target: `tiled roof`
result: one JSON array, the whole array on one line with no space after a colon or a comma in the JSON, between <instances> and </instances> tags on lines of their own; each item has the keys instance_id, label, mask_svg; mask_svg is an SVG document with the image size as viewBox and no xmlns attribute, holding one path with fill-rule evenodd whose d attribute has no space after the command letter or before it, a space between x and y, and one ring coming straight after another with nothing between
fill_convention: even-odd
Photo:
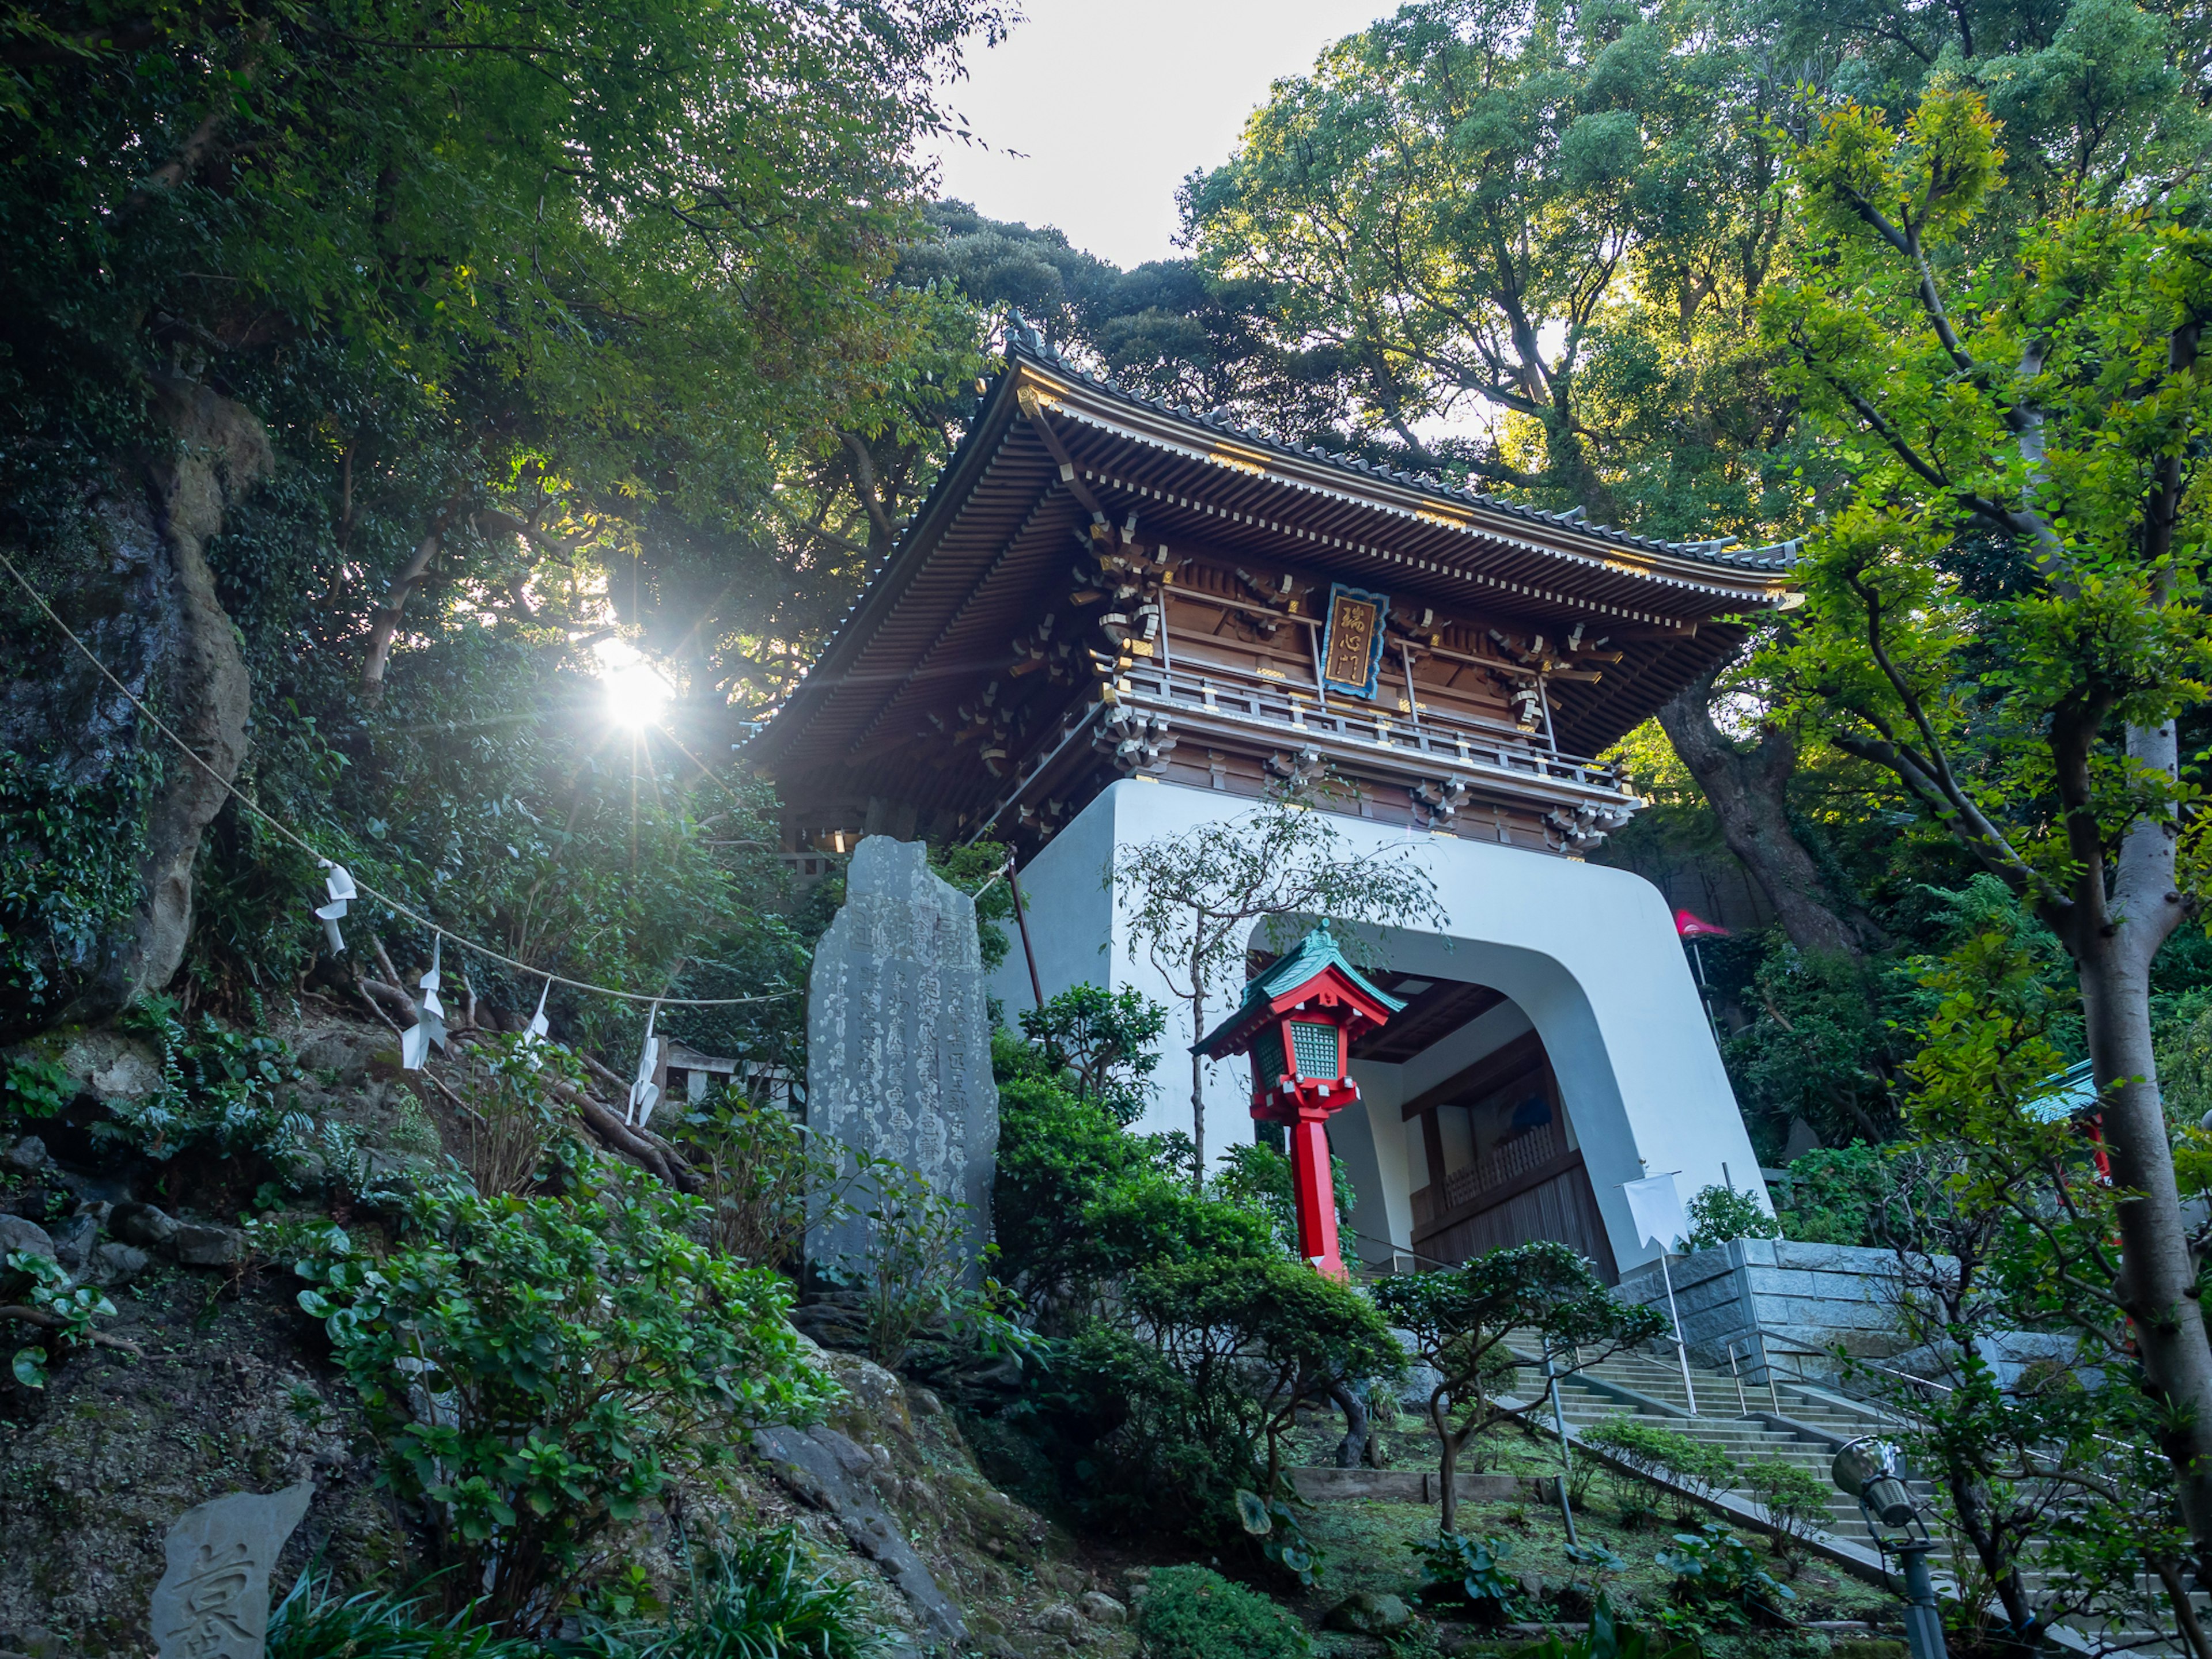
<instances>
[{"instance_id":1,"label":"tiled roof","mask_svg":"<svg viewBox=\"0 0 2212 1659\"><path fill-rule=\"evenodd\" d=\"M1587 521L1579 507L1555 514L1451 484L1432 473L1394 469L1349 453L1285 443L1261 432L1233 424L1221 410L1201 413L1137 392L1081 368L1045 344L1040 335L1016 312L1006 330L1007 359L1024 358L1127 404L1164 414L1263 450L1327 465L1347 474L1386 481L1533 523L1565 529L1622 547L1692 559L1721 567L1773 574L1787 571L1794 562L1800 545L1795 539L1749 549L1733 546L1733 538L1692 543L1661 541Z\"/></svg>"}]
</instances>

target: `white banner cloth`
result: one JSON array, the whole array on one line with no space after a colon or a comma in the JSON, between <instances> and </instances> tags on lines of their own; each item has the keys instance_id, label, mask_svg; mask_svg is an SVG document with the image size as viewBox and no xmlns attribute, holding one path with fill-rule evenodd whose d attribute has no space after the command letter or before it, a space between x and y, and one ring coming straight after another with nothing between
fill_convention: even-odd
<instances>
[{"instance_id":1,"label":"white banner cloth","mask_svg":"<svg viewBox=\"0 0 2212 1659\"><path fill-rule=\"evenodd\" d=\"M1670 1173L1624 1183L1621 1189L1627 1200L1639 1241L1656 1244L1662 1251L1672 1252L1690 1231L1674 1175Z\"/></svg>"}]
</instances>

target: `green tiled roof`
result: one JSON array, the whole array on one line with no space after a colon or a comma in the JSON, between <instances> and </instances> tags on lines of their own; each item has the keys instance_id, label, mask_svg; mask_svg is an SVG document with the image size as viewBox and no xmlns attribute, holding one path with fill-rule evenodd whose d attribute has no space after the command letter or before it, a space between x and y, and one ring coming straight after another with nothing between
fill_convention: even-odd
<instances>
[{"instance_id":1,"label":"green tiled roof","mask_svg":"<svg viewBox=\"0 0 2212 1659\"><path fill-rule=\"evenodd\" d=\"M1285 955L1248 983L1240 1005L1192 1048L1204 1050L1225 1032L1243 1021L1255 1007L1269 1003L1281 992L1309 981L1332 966L1350 980L1358 989L1390 1012L1401 1012L1406 1003L1379 990L1346 958L1326 927L1311 929L1295 950Z\"/></svg>"}]
</instances>

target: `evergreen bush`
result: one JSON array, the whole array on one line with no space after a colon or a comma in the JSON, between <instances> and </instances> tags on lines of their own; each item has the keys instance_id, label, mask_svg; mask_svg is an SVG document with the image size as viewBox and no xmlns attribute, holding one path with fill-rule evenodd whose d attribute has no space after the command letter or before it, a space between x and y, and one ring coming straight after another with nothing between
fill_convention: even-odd
<instances>
[{"instance_id":1,"label":"evergreen bush","mask_svg":"<svg viewBox=\"0 0 2212 1659\"><path fill-rule=\"evenodd\" d=\"M427 1521L449 1595L483 1597L486 1620L523 1634L549 1630L573 1588L605 1564L608 1529L636 1518L684 1472L719 1462L751 1424L804 1414L824 1400L824 1386L803 1366L787 1316L790 1292L771 1273L731 1265L690 1236L704 1228L704 1205L672 1194L645 1176L623 1175L572 1198L486 1198L448 1192L416 1198L400 1246L380 1261L330 1227L295 1269L311 1282L299 1305L323 1322L385 1451L385 1482Z\"/></svg>"},{"instance_id":2,"label":"evergreen bush","mask_svg":"<svg viewBox=\"0 0 2212 1659\"><path fill-rule=\"evenodd\" d=\"M1304 1659L1312 1650L1304 1628L1292 1615L1264 1596L1234 1583L1206 1567L1183 1566L1156 1571L1136 1612L1136 1625L1152 1659Z\"/></svg>"},{"instance_id":3,"label":"evergreen bush","mask_svg":"<svg viewBox=\"0 0 2212 1659\"><path fill-rule=\"evenodd\" d=\"M1680 1432L1624 1415L1603 1419L1583 1432L1583 1441L1604 1451L1633 1474L1610 1475L1609 1483L1626 1515L1648 1508L1654 1494L1650 1483L1667 1479L1680 1490L1666 1492L1674 1514L1684 1520L1699 1519L1704 1513L1695 1500L1717 1496L1735 1485L1740 1474L1734 1460L1720 1447L1691 1438Z\"/></svg>"}]
</instances>

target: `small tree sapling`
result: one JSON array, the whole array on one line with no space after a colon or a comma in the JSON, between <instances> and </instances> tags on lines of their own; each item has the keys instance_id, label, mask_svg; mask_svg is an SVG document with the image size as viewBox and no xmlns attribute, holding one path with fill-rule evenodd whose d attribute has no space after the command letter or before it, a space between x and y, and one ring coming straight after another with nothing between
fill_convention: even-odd
<instances>
[{"instance_id":1,"label":"small tree sapling","mask_svg":"<svg viewBox=\"0 0 2212 1659\"><path fill-rule=\"evenodd\" d=\"M1431 877L1405 850L1353 854L1329 815L1284 794L1242 818L1211 824L1121 849L1105 876L1127 918L1130 936L1191 1012L1193 1040L1205 1033L1209 1001L1241 969L1255 925L1270 918L1309 916L1340 925L1395 925L1445 921ZM1191 1075L1193 1136L1198 1156L1193 1185L1202 1185L1206 1158L1203 1059L1193 1054Z\"/></svg>"},{"instance_id":2,"label":"small tree sapling","mask_svg":"<svg viewBox=\"0 0 2212 1659\"><path fill-rule=\"evenodd\" d=\"M1375 1298L1386 1317L1411 1334L1417 1358L1439 1373L1426 1408L1440 1446L1443 1531L1455 1533L1457 1511L1455 1479L1460 1458L1478 1436L1509 1414L1497 1400L1492 1380L1501 1366L1513 1362L1507 1338L1516 1332L1534 1333L1553 1353L1555 1370L1564 1376L1665 1332L1668 1324L1657 1310L1622 1302L1612 1295L1584 1259L1562 1243L1541 1240L1488 1253L1456 1268L1384 1279L1375 1287Z\"/></svg>"}]
</instances>

